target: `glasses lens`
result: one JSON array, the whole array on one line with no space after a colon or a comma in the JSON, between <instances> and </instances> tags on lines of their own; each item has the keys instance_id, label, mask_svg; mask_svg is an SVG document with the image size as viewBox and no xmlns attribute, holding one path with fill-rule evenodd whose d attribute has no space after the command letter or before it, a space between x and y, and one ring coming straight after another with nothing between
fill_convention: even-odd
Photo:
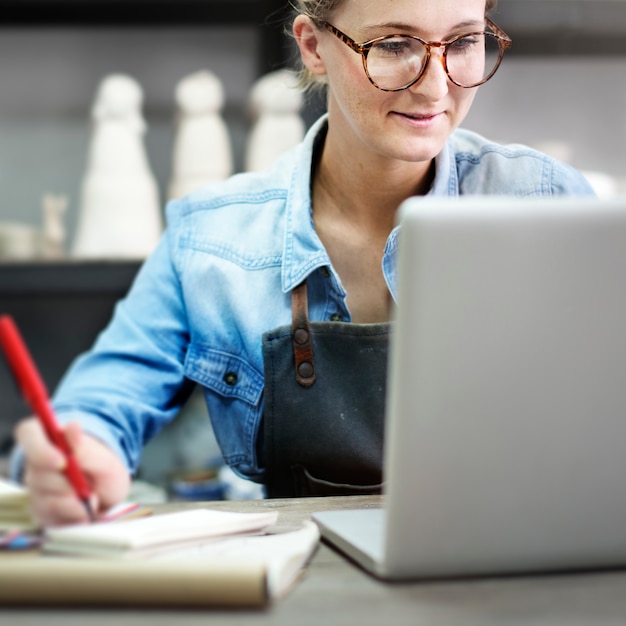
<instances>
[{"instance_id":1,"label":"glasses lens","mask_svg":"<svg viewBox=\"0 0 626 626\"><path fill-rule=\"evenodd\" d=\"M411 83L422 71L427 55L427 48L414 38L402 36L389 36L375 42L369 49L367 57L367 68L370 78L379 87L383 89L399 89Z\"/></svg>"},{"instance_id":2,"label":"glasses lens","mask_svg":"<svg viewBox=\"0 0 626 626\"><path fill-rule=\"evenodd\" d=\"M448 46L446 59L449 75L455 82L465 87L471 87L481 83L491 76L496 69L500 59L500 49L498 37L489 33L472 34L459 38Z\"/></svg>"},{"instance_id":3,"label":"glasses lens","mask_svg":"<svg viewBox=\"0 0 626 626\"><path fill-rule=\"evenodd\" d=\"M406 36L390 36L381 39L372 44L368 51L366 63L370 78L379 88L393 90L401 89L414 82L423 70L427 55L427 49L419 40ZM496 70L500 60L500 49L498 37L489 33L479 33L462 36L447 46L447 66L450 77L458 84L465 87L472 87L485 81Z\"/></svg>"}]
</instances>

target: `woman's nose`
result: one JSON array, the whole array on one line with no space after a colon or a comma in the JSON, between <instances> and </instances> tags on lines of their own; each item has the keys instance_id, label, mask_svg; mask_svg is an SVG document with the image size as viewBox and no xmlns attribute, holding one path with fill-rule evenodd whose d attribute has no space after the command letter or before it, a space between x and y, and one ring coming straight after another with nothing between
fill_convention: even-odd
<instances>
[{"instance_id":1,"label":"woman's nose","mask_svg":"<svg viewBox=\"0 0 626 626\"><path fill-rule=\"evenodd\" d=\"M449 79L445 67L444 55L437 51L432 51L424 72L418 81L409 88L412 92L422 95L433 101L437 101L441 99L448 93L449 87Z\"/></svg>"}]
</instances>

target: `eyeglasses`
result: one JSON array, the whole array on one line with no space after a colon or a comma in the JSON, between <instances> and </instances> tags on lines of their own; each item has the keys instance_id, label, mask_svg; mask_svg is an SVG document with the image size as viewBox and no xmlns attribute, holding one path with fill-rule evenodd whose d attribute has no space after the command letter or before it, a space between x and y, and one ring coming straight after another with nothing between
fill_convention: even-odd
<instances>
[{"instance_id":1,"label":"eyeglasses","mask_svg":"<svg viewBox=\"0 0 626 626\"><path fill-rule=\"evenodd\" d=\"M428 66L433 48L443 48L442 61L446 73L451 82L460 87L469 88L479 86L487 81L494 75L500 64L505 51L511 46L512 41L492 20L486 19L486 24L490 31L472 32L456 36L446 41L428 42L416 36L406 35L387 35L361 43L356 42L331 24L324 21L320 23L354 51L361 55L364 69L369 81L377 88L384 91L399 91L409 88L423 76Z\"/></svg>"}]
</instances>

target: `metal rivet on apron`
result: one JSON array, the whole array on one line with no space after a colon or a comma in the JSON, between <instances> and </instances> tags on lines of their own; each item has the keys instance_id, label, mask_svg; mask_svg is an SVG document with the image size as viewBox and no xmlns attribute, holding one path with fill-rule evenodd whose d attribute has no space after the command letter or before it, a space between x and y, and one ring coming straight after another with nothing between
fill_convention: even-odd
<instances>
[{"instance_id":1,"label":"metal rivet on apron","mask_svg":"<svg viewBox=\"0 0 626 626\"><path fill-rule=\"evenodd\" d=\"M227 372L224 377L224 380L228 386L234 386L237 382L238 378L236 373L232 372Z\"/></svg>"},{"instance_id":2,"label":"metal rivet on apron","mask_svg":"<svg viewBox=\"0 0 626 626\"><path fill-rule=\"evenodd\" d=\"M309 328L308 309L308 301L306 285L306 280L292 290L292 332L291 336L295 362L295 369L296 379L299 384L306 387L313 385L316 379L312 339L312 335Z\"/></svg>"},{"instance_id":3,"label":"metal rivet on apron","mask_svg":"<svg viewBox=\"0 0 626 626\"><path fill-rule=\"evenodd\" d=\"M335 313L330 316L330 320L334 322L339 322L343 321L343 316L338 313Z\"/></svg>"},{"instance_id":4,"label":"metal rivet on apron","mask_svg":"<svg viewBox=\"0 0 626 626\"><path fill-rule=\"evenodd\" d=\"M329 268L326 266L324 266L320 268L320 270L322 274L325 278L329 278L331 274Z\"/></svg>"},{"instance_id":5,"label":"metal rivet on apron","mask_svg":"<svg viewBox=\"0 0 626 626\"><path fill-rule=\"evenodd\" d=\"M306 344L309 339L309 333L306 329L302 328L298 328L294 333L294 340L297 344L302 345Z\"/></svg>"},{"instance_id":6,"label":"metal rivet on apron","mask_svg":"<svg viewBox=\"0 0 626 626\"><path fill-rule=\"evenodd\" d=\"M307 379L313 375L314 371L313 365L309 361L304 361L298 365L298 373L302 378Z\"/></svg>"}]
</instances>

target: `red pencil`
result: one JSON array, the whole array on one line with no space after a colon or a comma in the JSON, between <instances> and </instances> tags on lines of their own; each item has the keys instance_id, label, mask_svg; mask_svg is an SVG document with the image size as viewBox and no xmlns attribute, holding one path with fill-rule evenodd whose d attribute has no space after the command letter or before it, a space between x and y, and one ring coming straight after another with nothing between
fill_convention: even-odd
<instances>
[{"instance_id":1,"label":"red pencil","mask_svg":"<svg viewBox=\"0 0 626 626\"><path fill-rule=\"evenodd\" d=\"M90 503L92 491L57 421L49 401L48 393L44 384L16 325L11 316L4 315L0 317L0 342L12 371L23 395L42 425L48 438L64 455L66 459L66 466L64 472L75 492L84 505L91 520L96 519Z\"/></svg>"}]
</instances>

